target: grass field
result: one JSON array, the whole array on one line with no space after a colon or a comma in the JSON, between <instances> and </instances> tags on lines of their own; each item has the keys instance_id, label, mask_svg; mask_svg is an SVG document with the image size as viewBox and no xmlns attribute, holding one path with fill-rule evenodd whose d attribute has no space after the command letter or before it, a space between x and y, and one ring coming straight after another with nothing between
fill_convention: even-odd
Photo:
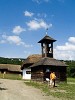
<instances>
[{"instance_id":1,"label":"grass field","mask_svg":"<svg viewBox=\"0 0 75 100\"><path fill-rule=\"evenodd\" d=\"M73 78L67 78L67 83L63 82L65 83L61 83L57 84L57 87L53 88L50 87L46 84L41 83L37 82L29 81L31 82L25 82L25 84L33 86L40 89L44 92L47 94L45 95L51 95L55 97L60 98L63 100L75 100L75 79Z\"/></svg>"},{"instance_id":2,"label":"grass field","mask_svg":"<svg viewBox=\"0 0 75 100\"><path fill-rule=\"evenodd\" d=\"M46 95L51 95L55 97L60 98L63 100L75 100L75 78L67 78L67 83L63 82L63 83L56 84L57 87L53 88L49 87L48 84L37 82L33 81L35 82L31 81L25 81L25 85L26 84L30 86L34 86L35 88L39 88L40 89L44 92L45 92ZM0 78L8 79L19 80L23 78L18 74L6 74L3 76L4 75L0 73Z\"/></svg>"},{"instance_id":3,"label":"grass field","mask_svg":"<svg viewBox=\"0 0 75 100\"><path fill-rule=\"evenodd\" d=\"M0 78L5 79L9 79L18 80L22 79L22 76L19 74L4 74L0 73Z\"/></svg>"}]
</instances>

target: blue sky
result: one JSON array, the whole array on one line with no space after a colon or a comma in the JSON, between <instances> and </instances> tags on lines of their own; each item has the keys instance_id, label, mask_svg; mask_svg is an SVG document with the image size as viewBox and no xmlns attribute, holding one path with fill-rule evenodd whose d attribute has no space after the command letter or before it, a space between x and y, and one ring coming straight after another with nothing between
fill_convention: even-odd
<instances>
[{"instance_id":1,"label":"blue sky","mask_svg":"<svg viewBox=\"0 0 75 100\"><path fill-rule=\"evenodd\" d=\"M46 28L48 28L48 35L57 40L54 44L54 58L58 59L71 60L75 60L75 0L0 0L0 57L19 58L25 58L33 54L41 54L41 46L37 42L45 36L46 32Z\"/></svg>"}]
</instances>

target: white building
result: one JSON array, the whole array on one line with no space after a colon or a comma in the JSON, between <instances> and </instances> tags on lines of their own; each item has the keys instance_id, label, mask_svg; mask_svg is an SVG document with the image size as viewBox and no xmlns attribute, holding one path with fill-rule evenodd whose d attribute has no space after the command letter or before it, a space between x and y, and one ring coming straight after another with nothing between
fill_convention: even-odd
<instances>
[{"instance_id":1,"label":"white building","mask_svg":"<svg viewBox=\"0 0 75 100\"><path fill-rule=\"evenodd\" d=\"M28 59L25 59L21 67L22 73L22 79L30 80L31 78L31 70L30 66L36 62L40 60L41 56L42 55L34 54L36 55L31 55L28 57L26 58Z\"/></svg>"},{"instance_id":2,"label":"white building","mask_svg":"<svg viewBox=\"0 0 75 100\"><path fill-rule=\"evenodd\" d=\"M21 78L26 79L30 80L31 78L31 69L29 68L24 68L22 71L22 73L23 77Z\"/></svg>"}]
</instances>

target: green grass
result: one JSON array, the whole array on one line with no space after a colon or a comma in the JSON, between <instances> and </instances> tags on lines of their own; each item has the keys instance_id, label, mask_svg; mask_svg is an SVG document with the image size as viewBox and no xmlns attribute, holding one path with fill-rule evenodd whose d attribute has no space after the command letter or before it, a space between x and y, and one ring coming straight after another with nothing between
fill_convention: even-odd
<instances>
[{"instance_id":1,"label":"green grass","mask_svg":"<svg viewBox=\"0 0 75 100\"><path fill-rule=\"evenodd\" d=\"M22 76L18 74L8 74L2 75L4 74L0 73L0 78L5 79L10 79L17 80L21 80L22 78Z\"/></svg>"},{"instance_id":2,"label":"green grass","mask_svg":"<svg viewBox=\"0 0 75 100\"><path fill-rule=\"evenodd\" d=\"M62 98L62 100L75 100L75 79L73 78L68 78L67 81L67 83L63 82L65 83L61 83L57 84L57 87L53 88L50 87L46 84L37 82L29 81L24 83L28 85L31 86L35 86L33 87L41 89L44 93L45 91L46 95L51 95L58 98Z\"/></svg>"}]
</instances>

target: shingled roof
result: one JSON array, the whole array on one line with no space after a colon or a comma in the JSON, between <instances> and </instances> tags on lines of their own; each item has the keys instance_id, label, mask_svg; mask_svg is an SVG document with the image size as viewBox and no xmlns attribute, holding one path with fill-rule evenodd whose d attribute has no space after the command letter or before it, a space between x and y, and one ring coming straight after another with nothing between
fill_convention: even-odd
<instances>
[{"instance_id":1,"label":"shingled roof","mask_svg":"<svg viewBox=\"0 0 75 100\"><path fill-rule=\"evenodd\" d=\"M0 69L2 69L0 70L5 69L9 71L22 72L21 67L20 65L7 64L0 64Z\"/></svg>"},{"instance_id":2,"label":"shingled roof","mask_svg":"<svg viewBox=\"0 0 75 100\"><path fill-rule=\"evenodd\" d=\"M65 63L59 60L53 59L55 58L43 57L45 58L41 58L38 62L35 63L31 66L29 67L34 67L38 66L43 65L56 66L67 66Z\"/></svg>"},{"instance_id":3,"label":"shingled roof","mask_svg":"<svg viewBox=\"0 0 75 100\"><path fill-rule=\"evenodd\" d=\"M30 55L30 56L29 55L27 59L25 59L21 67L22 70L24 68L24 66L26 67L27 66L28 67L30 65L34 64L36 62L39 61L42 58L42 55L39 55L39 54ZM27 65L28 65L28 66Z\"/></svg>"},{"instance_id":4,"label":"shingled roof","mask_svg":"<svg viewBox=\"0 0 75 100\"><path fill-rule=\"evenodd\" d=\"M47 42L48 43L55 42L56 40L47 35L37 43Z\"/></svg>"}]
</instances>

